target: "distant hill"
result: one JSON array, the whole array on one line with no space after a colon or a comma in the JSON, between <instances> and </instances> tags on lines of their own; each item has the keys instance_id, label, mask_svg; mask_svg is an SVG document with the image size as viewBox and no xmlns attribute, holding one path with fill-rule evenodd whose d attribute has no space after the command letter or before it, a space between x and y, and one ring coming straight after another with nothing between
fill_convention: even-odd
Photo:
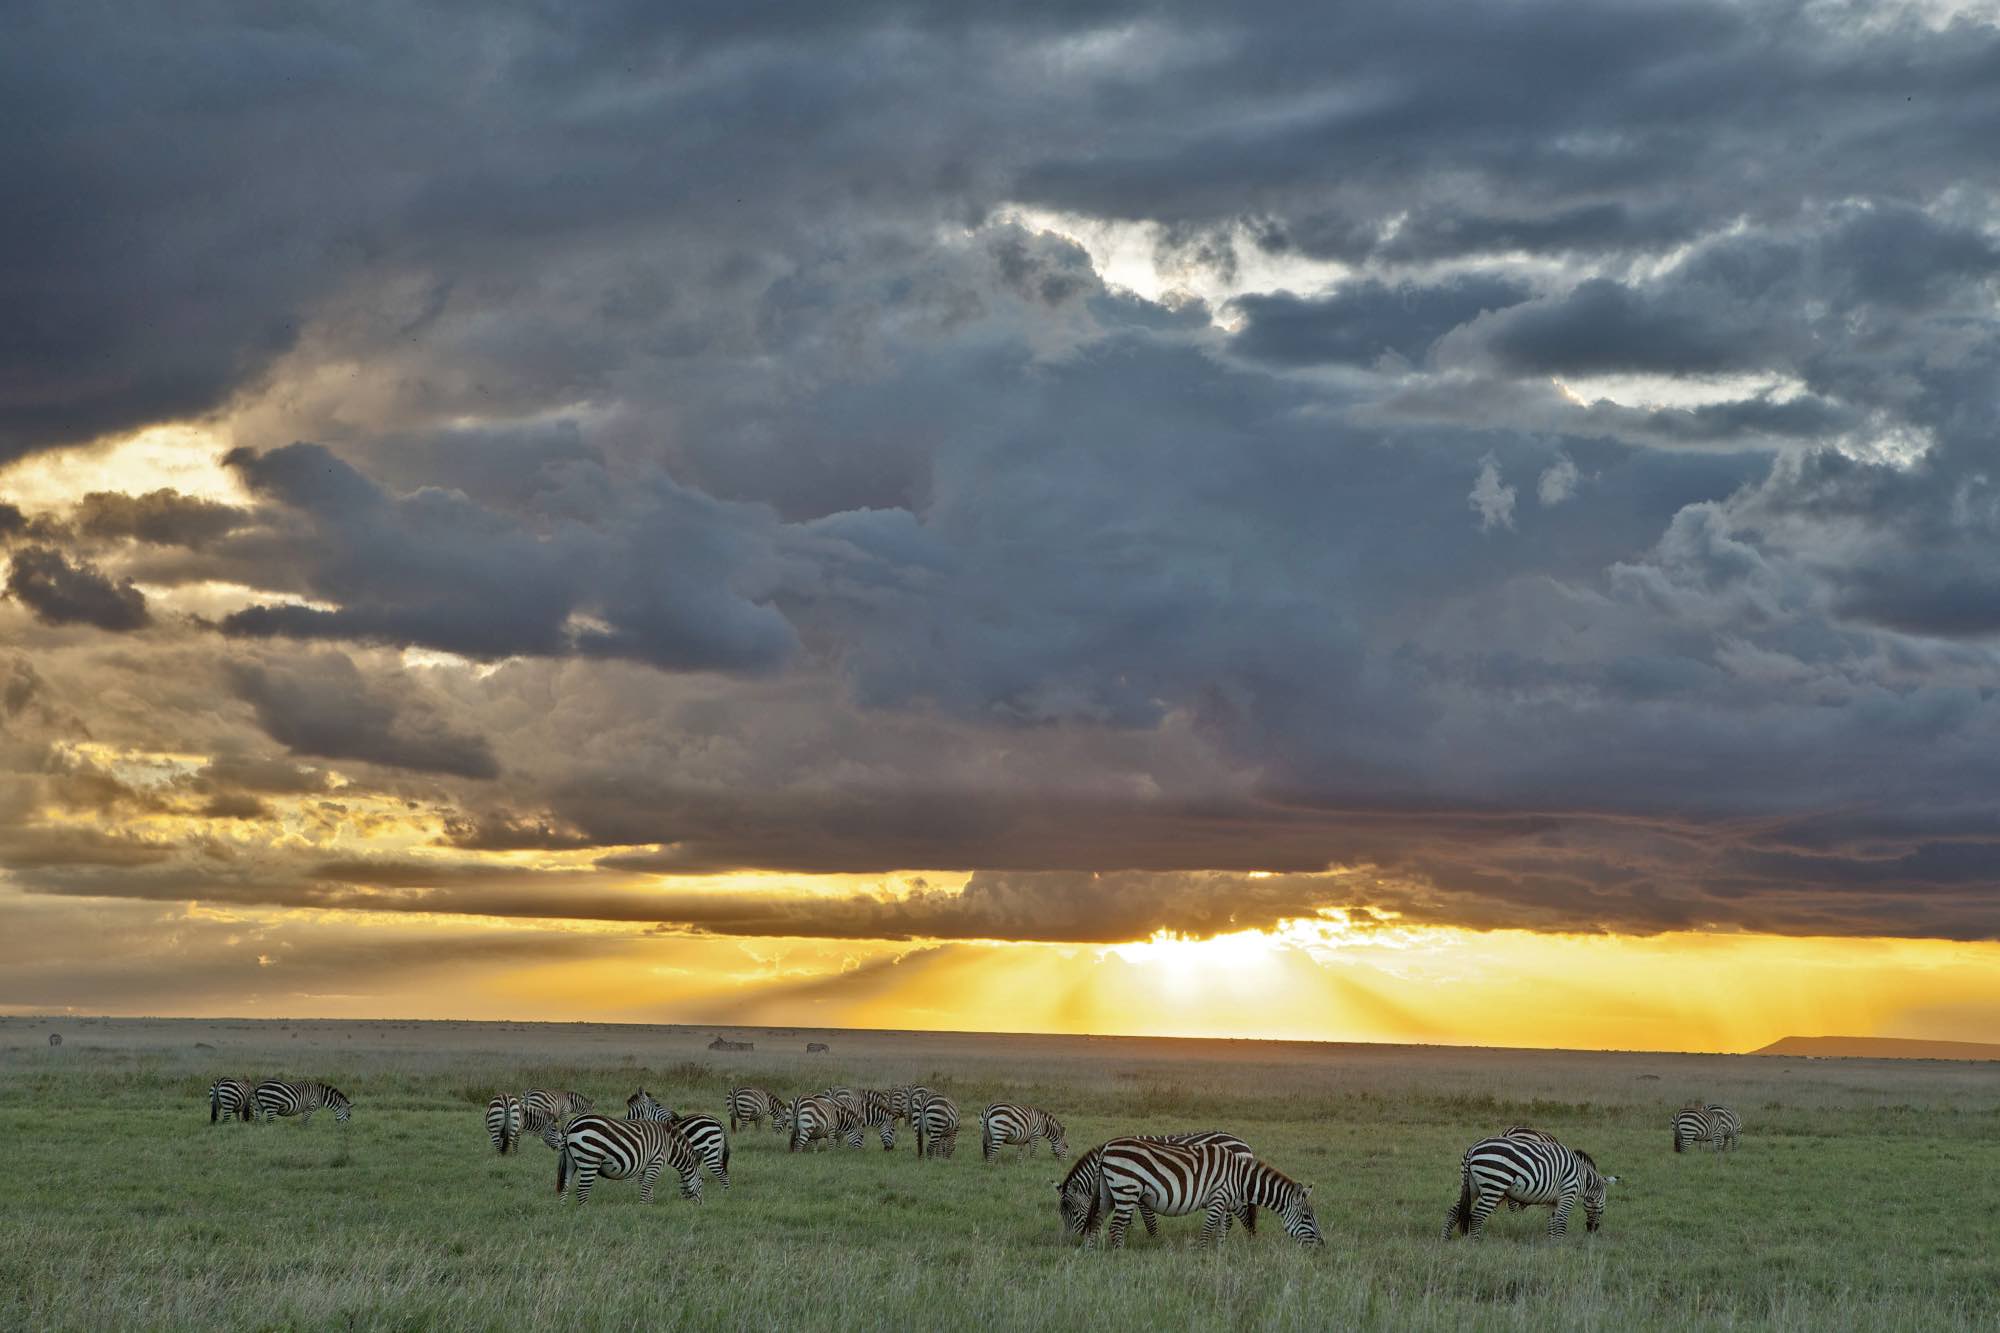
<instances>
[{"instance_id":1,"label":"distant hill","mask_svg":"<svg viewBox=\"0 0 2000 1333\"><path fill-rule=\"evenodd\" d=\"M1866 1037L1825 1036L1816 1037L1788 1036L1750 1054L1850 1058L1975 1060L2000 1060L2000 1044L1972 1042Z\"/></svg>"}]
</instances>

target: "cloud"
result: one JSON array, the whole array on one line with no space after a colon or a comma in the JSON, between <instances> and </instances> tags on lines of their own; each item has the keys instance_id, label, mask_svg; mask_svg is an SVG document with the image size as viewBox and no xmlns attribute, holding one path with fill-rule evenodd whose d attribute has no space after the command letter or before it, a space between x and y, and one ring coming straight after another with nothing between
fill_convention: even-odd
<instances>
[{"instance_id":1,"label":"cloud","mask_svg":"<svg viewBox=\"0 0 2000 1333\"><path fill-rule=\"evenodd\" d=\"M127 632L144 628L151 622L145 595L128 581L115 583L91 563L71 563L62 553L49 547L31 546L13 551L6 593L26 605L43 623L54 625L82 623L113 632Z\"/></svg>"},{"instance_id":2,"label":"cloud","mask_svg":"<svg viewBox=\"0 0 2000 1333\"><path fill-rule=\"evenodd\" d=\"M1447 283L1426 287L1408 283L1392 286L1376 280L1348 284L1326 296L1307 300L1286 292L1241 297L1233 304L1243 318L1243 327L1232 337L1232 349L1247 357L1287 365L1330 363L1369 365L1389 353L1417 363L1439 337L1485 312L1518 305L1531 296L1525 284L1498 275L1459 274Z\"/></svg>"},{"instance_id":3,"label":"cloud","mask_svg":"<svg viewBox=\"0 0 2000 1333\"><path fill-rule=\"evenodd\" d=\"M1502 482L1498 460L1490 452L1481 461L1480 472L1468 497L1469 504L1480 517L1480 531L1485 532L1497 527L1513 529L1516 490Z\"/></svg>"},{"instance_id":4,"label":"cloud","mask_svg":"<svg viewBox=\"0 0 2000 1333\"><path fill-rule=\"evenodd\" d=\"M1540 475L1537 485L1537 494L1542 506L1549 507L1562 503L1575 493L1579 478L1579 473L1575 463L1567 454L1562 454Z\"/></svg>"},{"instance_id":5,"label":"cloud","mask_svg":"<svg viewBox=\"0 0 2000 1333\"><path fill-rule=\"evenodd\" d=\"M354 759L400 769L478 779L497 777L498 765L485 738L453 728L418 695L401 695L363 676L350 658L338 652L324 652L287 660L230 659L224 666L232 693L252 706L260 728L292 753L330 759Z\"/></svg>"}]
</instances>

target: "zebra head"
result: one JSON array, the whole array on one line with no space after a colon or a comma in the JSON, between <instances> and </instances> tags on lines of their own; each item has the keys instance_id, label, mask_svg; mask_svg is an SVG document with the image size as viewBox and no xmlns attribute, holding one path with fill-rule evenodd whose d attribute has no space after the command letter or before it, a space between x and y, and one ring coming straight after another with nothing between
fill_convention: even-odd
<instances>
[{"instance_id":1,"label":"zebra head","mask_svg":"<svg viewBox=\"0 0 2000 1333\"><path fill-rule=\"evenodd\" d=\"M567 1120L552 1118L543 1127L541 1134L542 1140L550 1149L561 1151L568 1124Z\"/></svg>"},{"instance_id":2,"label":"zebra head","mask_svg":"<svg viewBox=\"0 0 2000 1333\"><path fill-rule=\"evenodd\" d=\"M1580 1197L1584 1207L1587 1232L1595 1232L1600 1229L1605 1209L1608 1185L1617 1181L1617 1176L1605 1176L1599 1172L1594 1161L1586 1152L1575 1151L1583 1176Z\"/></svg>"},{"instance_id":3,"label":"zebra head","mask_svg":"<svg viewBox=\"0 0 2000 1333\"><path fill-rule=\"evenodd\" d=\"M1066 1159L1069 1153L1069 1147L1064 1126L1051 1115L1046 1118L1046 1126L1052 1154L1057 1160Z\"/></svg>"},{"instance_id":4,"label":"zebra head","mask_svg":"<svg viewBox=\"0 0 2000 1333\"><path fill-rule=\"evenodd\" d=\"M338 1090L329 1086L325 1090L325 1103L332 1111L337 1123L345 1124L349 1121L352 1111L352 1104L350 1099Z\"/></svg>"},{"instance_id":5,"label":"zebra head","mask_svg":"<svg viewBox=\"0 0 2000 1333\"><path fill-rule=\"evenodd\" d=\"M1281 1212L1286 1233L1303 1244L1319 1246L1325 1245L1310 1198L1313 1186L1294 1183L1285 1194Z\"/></svg>"}]
</instances>

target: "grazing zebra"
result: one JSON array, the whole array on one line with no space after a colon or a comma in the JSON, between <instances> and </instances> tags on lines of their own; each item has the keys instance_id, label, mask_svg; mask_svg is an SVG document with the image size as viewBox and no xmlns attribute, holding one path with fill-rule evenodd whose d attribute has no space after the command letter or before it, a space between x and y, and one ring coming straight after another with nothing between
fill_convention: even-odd
<instances>
[{"instance_id":1,"label":"grazing zebra","mask_svg":"<svg viewBox=\"0 0 2000 1333\"><path fill-rule=\"evenodd\" d=\"M897 1119L890 1093L878 1090L864 1089L856 1092L856 1101L853 1111L863 1129L876 1128L885 1151L893 1150Z\"/></svg>"},{"instance_id":2,"label":"grazing zebra","mask_svg":"<svg viewBox=\"0 0 2000 1333\"><path fill-rule=\"evenodd\" d=\"M728 1098L729 1127L733 1133L743 1125L761 1125L767 1118L773 1131L782 1131L785 1105L775 1094L759 1087L746 1086L733 1089Z\"/></svg>"},{"instance_id":3,"label":"grazing zebra","mask_svg":"<svg viewBox=\"0 0 2000 1333\"><path fill-rule=\"evenodd\" d=\"M1287 1233L1304 1245L1324 1244L1310 1200L1311 1188L1222 1143L1176 1144L1114 1138L1100 1149L1099 1207L1109 1210L1108 1243L1111 1249L1122 1249L1133 1211L1143 1202L1159 1214L1176 1216L1204 1210L1206 1217L1198 1242L1206 1246L1217 1242L1236 1216L1252 1219L1259 1206L1279 1212Z\"/></svg>"},{"instance_id":4,"label":"grazing zebra","mask_svg":"<svg viewBox=\"0 0 2000 1333\"><path fill-rule=\"evenodd\" d=\"M679 1177L682 1197L700 1203L702 1196L702 1182L696 1154L685 1138L662 1120L613 1120L600 1115L583 1114L565 1123L551 1123L542 1130L543 1141L558 1152L557 1197L564 1195L573 1173L576 1202L581 1207L598 1177L626 1180L637 1174L641 1180L641 1202L651 1204L655 1185L663 1169L670 1165Z\"/></svg>"},{"instance_id":5,"label":"grazing zebra","mask_svg":"<svg viewBox=\"0 0 2000 1333\"><path fill-rule=\"evenodd\" d=\"M1691 1102L1676 1113L1674 1120L1674 1152L1680 1153L1696 1143L1711 1142L1718 1153L1737 1146L1741 1125L1740 1119L1734 1111L1723 1105Z\"/></svg>"},{"instance_id":6,"label":"grazing zebra","mask_svg":"<svg viewBox=\"0 0 2000 1333\"><path fill-rule=\"evenodd\" d=\"M1021 1144L1023 1160L1030 1155L1037 1138L1047 1138L1053 1156L1059 1160L1067 1156L1069 1149L1061 1122L1041 1109L1006 1103L995 1103L987 1107L982 1116L982 1156L989 1163L996 1159L1002 1145Z\"/></svg>"},{"instance_id":7,"label":"grazing zebra","mask_svg":"<svg viewBox=\"0 0 2000 1333\"><path fill-rule=\"evenodd\" d=\"M504 1092L492 1098L487 1105L485 1117L487 1132L498 1153L505 1155L517 1146L523 1129L524 1112L521 1100Z\"/></svg>"},{"instance_id":8,"label":"grazing zebra","mask_svg":"<svg viewBox=\"0 0 2000 1333\"><path fill-rule=\"evenodd\" d=\"M208 1090L212 1124L219 1120L236 1119L248 1122L253 1120L255 1108L252 1085L241 1079L225 1078L214 1082Z\"/></svg>"},{"instance_id":9,"label":"grazing zebra","mask_svg":"<svg viewBox=\"0 0 2000 1333\"><path fill-rule=\"evenodd\" d=\"M552 1091L541 1089L531 1089L521 1094L520 1099L523 1109L523 1131L529 1133L543 1132L552 1124L560 1124L575 1116L591 1112L593 1108L592 1100L575 1091Z\"/></svg>"},{"instance_id":10,"label":"grazing zebra","mask_svg":"<svg viewBox=\"0 0 2000 1333\"><path fill-rule=\"evenodd\" d=\"M792 1105L790 1113L791 1131L788 1150L795 1153L816 1142L829 1146L837 1140L844 1140L850 1148L862 1147L862 1132L860 1122L852 1110L826 1096L808 1096L797 1099Z\"/></svg>"},{"instance_id":11,"label":"grazing zebra","mask_svg":"<svg viewBox=\"0 0 2000 1333\"><path fill-rule=\"evenodd\" d=\"M1502 1137L1557 1143L1553 1136L1532 1127L1516 1124L1503 1131ZM1504 1201L1508 1211L1513 1212L1525 1211L1530 1205L1510 1196Z\"/></svg>"},{"instance_id":12,"label":"grazing zebra","mask_svg":"<svg viewBox=\"0 0 2000 1333\"><path fill-rule=\"evenodd\" d=\"M1461 1195L1448 1214L1442 1237L1449 1240L1454 1232L1479 1237L1488 1218L1504 1197L1528 1204L1554 1205L1547 1233L1553 1237L1565 1236L1570 1212L1580 1198L1585 1208L1587 1231L1599 1230L1605 1206L1607 1188L1618 1177L1602 1175L1588 1154L1567 1147L1547 1137L1502 1136L1481 1140L1466 1151L1461 1163Z\"/></svg>"},{"instance_id":13,"label":"grazing zebra","mask_svg":"<svg viewBox=\"0 0 2000 1333\"><path fill-rule=\"evenodd\" d=\"M727 1170L730 1152L726 1134L721 1123L713 1117L699 1114L683 1116L660 1104L642 1089L628 1100L628 1121L652 1121L668 1124L685 1138L699 1160L724 1189L731 1187Z\"/></svg>"},{"instance_id":14,"label":"grazing zebra","mask_svg":"<svg viewBox=\"0 0 2000 1333\"><path fill-rule=\"evenodd\" d=\"M956 1104L949 1097L927 1091L921 1106L912 1113L912 1121L919 1157L949 1158L955 1150L960 1117Z\"/></svg>"},{"instance_id":15,"label":"grazing zebra","mask_svg":"<svg viewBox=\"0 0 2000 1333\"><path fill-rule=\"evenodd\" d=\"M1067 1235L1087 1237L1094 1234L1101 1220L1099 1208L1103 1144L1080 1156L1057 1186L1060 1214ZM1223 1131L1210 1130L1163 1135L1132 1136L1129 1141L1143 1143L1191 1145L1215 1145L1246 1156L1253 1155L1248 1145L1237 1136ZM1156 1215L1142 1198L1136 1206L1148 1236L1157 1236ZM1243 1218L1247 1232L1255 1233L1255 1210L1253 1204Z\"/></svg>"},{"instance_id":16,"label":"grazing zebra","mask_svg":"<svg viewBox=\"0 0 2000 1333\"><path fill-rule=\"evenodd\" d=\"M264 1119L301 1114L301 1125L309 1125L312 1113L323 1107L331 1108L337 1123L345 1124L351 1115L351 1102L345 1095L329 1085L315 1081L293 1082L270 1080L257 1085L253 1093L259 1117Z\"/></svg>"}]
</instances>

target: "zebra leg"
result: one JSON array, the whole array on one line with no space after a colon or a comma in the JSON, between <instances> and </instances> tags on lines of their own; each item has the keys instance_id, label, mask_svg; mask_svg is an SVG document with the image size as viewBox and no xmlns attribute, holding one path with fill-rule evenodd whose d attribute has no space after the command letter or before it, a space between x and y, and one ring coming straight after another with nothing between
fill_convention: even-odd
<instances>
[{"instance_id":1,"label":"zebra leg","mask_svg":"<svg viewBox=\"0 0 2000 1333\"><path fill-rule=\"evenodd\" d=\"M665 1162L664 1154L649 1161L642 1171L640 1197L642 1204L650 1205L653 1201L656 1184Z\"/></svg>"},{"instance_id":2,"label":"zebra leg","mask_svg":"<svg viewBox=\"0 0 2000 1333\"><path fill-rule=\"evenodd\" d=\"M1151 1207L1142 1200L1138 1204L1138 1211L1148 1237L1154 1238L1158 1236L1157 1216Z\"/></svg>"},{"instance_id":3,"label":"zebra leg","mask_svg":"<svg viewBox=\"0 0 2000 1333\"><path fill-rule=\"evenodd\" d=\"M895 1128L894 1122L890 1122L881 1126L879 1132L885 1151L893 1151L894 1146Z\"/></svg>"},{"instance_id":4,"label":"zebra leg","mask_svg":"<svg viewBox=\"0 0 2000 1333\"><path fill-rule=\"evenodd\" d=\"M313 1113L316 1108L308 1107L302 1112L300 1123L302 1127L309 1126L310 1120Z\"/></svg>"},{"instance_id":5,"label":"zebra leg","mask_svg":"<svg viewBox=\"0 0 2000 1333\"><path fill-rule=\"evenodd\" d=\"M726 1162L718 1161L711 1165L710 1170L722 1188L726 1190L730 1188L730 1184Z\"/></svg>"},{"instance_id":6,"label":"zebra leg","mask_svg":"<svg viewBox=\"0 0 2000 1333\"><path fill-rule=\"evenodd\" d=\"M581 1207L586 1201L598 1174L598 1168L595 1162L581 1164L577 1167L575 1179L575 1197L577 1205Z\"/></svg>"},{"instance_id":7,"label":"zebra leg","mask_svg":"<svg viewBox=\"0 0 2000 1333\"><path fill-rule=\"evenodd\" d=\"M1126 1234L1130 1221L1133 1208L1132 1202L1122 1198L1115 1201L1106 1230L1106 1245L1108 1249L1117 1250L1124 1248Z\"/></svg>"},{"instance_id":8,"label":"zebra leg","mask_svg":"<svg viewBox=\"0 0 2000 1333\"><path fill-rule=\"evenodd\" d=\"M684 1199L697 1203L703 1202L701 1171L691 1165L688 1172L681 1177L681 1192Z\"/></svg>"},{"instance_id":9,"label":"zebra leg","mask_svg":"<svg viewBox=\"0 0 2000 1333\"><path fill-rule=\"evenodd\" d=\"M1564 1193L1554 1206L1548 1228L1548 1235L1553 1238L1560 1238L1566 1236L1568 1219L1577 1197L1576 1193Z\"/></svg>"},{"instance_id":10,"label":"zebra leg","mask_svg":"<svg viewBox=\"0 0 2000 1333\"><path fill-rule=\"evenodd\" d=\"M1229 1210L1225 1201L1219 1196L1211 1200L1207 1208L1204 1224L1198 1239L1198 1244L1205 1249L1219 1244L1228 1224Z\"/></svg>"},{"instance_id":11,"label":"zebra leg","mask_svg":"<svg viewBox=\"0 0 2000 1333\"><path fill-rule=\"evenodd\" d=\"M1473 1201L1468 1224L1468 1234L1475 1239L1482 1234L1485 1223L1498 1206L1501 1196L1497 1194L1486 1195L1482 1194Z\"/></svg>"}]
</instances>

